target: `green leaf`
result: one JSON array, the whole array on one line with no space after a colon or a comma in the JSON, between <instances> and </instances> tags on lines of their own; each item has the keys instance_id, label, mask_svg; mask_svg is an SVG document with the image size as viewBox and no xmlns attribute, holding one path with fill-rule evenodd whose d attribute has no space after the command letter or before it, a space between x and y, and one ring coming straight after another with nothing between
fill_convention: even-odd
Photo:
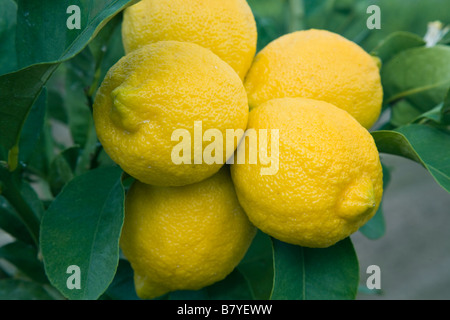
<instances>
[{"instance_id":1,"label":"green leaf","mask_svg":"<svg viewBox=\"0 0 450 320\"><path fill-rule=\"evenodd\" d=\"M113 281L104 294L104 298L115 300L140 300L136 293L134 285L133 272L130 263L126 260L120 259L116 274Z\"/></svg>"},{"instance_id":2,"label":"green leaf","mask_svg":"<svg viewBox=\"0 0 450 320\"><path fill-rule=\"evenodd\" d=\"M382 200L376 213L366 224L362 226L359 230L362 234L368 238L373 240L381 238L385 234L386 228L385 221L383 213L383 200ZM382 164L383 172L383 188L385 193L390 181L390 170L386 166Z\"/></svg>"},{"instance_id":3,"label":"green leaf","mask_svg":"<svg viewBox=\"0 0 450 320\"><path fill-rule=\"evenodd\" d=\"M20 65L24 66L30 63L35 63L17 71L0 76L0 133L0 144L10 151L17 144L23 124L33 104L48 80L59 64L72 58L82 50L103 26L106 22L132 2L128 0L102 1L97 0L83 1L80 5L83 20L82 29L77 31L67 29L66 25L68 1L46 1L42 2L19 0L18 24L17 39L16 45L20 52ZM47 34L51 29L52 35Z\"/></svg>"},{"instance_id":4,"label":"green leaf","mask_svg":"<svg viewBox=\"0 0 450 320\"><path fill-rule=\"evenodd\" d=\"M251 290L248 283L244 277L239 271L238 269L234 269L232 273L228 275L225 279L214 284L206 288L208 295L209 299L214 300L249 300L253 299Z\"/></svg>"},{"instance_id":5,"label":"green leaf","mask_svg":"<svg viewBox=\"0 0 450 320\"><path fill-rule=\"evenodd\" d=\"M168 294L168 299L171 300L250 300L254 299L249 283L238 269L234 269L226 278L209 286L199 290L181 290L172 292Z\"/></svg>"},{"instance_id":6,"label":"green leaf","mask_svg":"<svg viewBox=\"0 0 450 320\"><path fill-rule=\"evenodd\" d=\"M36 147L37 142L41 134L44 123L46 111L47 91L43 90L32 107L22 130L19 145L19 161L24 162L28 162L28 160L32 154Z\"/></svg>"},{"instance_id":7,"label":"green leaf","mask_svg":"<svg viewBox=\"0 0 450 320\"><path fill-rule=\"evenodd\" d=\"M44 213L44 209L43 204L36 192L30 184L23 180L20 187L20 191L22 196L24 200L29 206L33 212L36 217L40 220L42 217Z\"/></svg>"},{"instance_id":8,"label":"green leaf","mask_svg":"<svg viewBox=\"0 0 450 320\"><path fill-rule=\"evenodd\" d=\"M96 36L99 31L115 14L123 9L126 5L137 1L123 0L56 0L46 1L42 3L34 1L24 0L18 0L17 35L16 44L20 66L25 66L45 62L64 61L74 56L79 52ZM80 7L81 21L81 29L67 29L67 19L71 16L67 12L67 8L71 5L77 5ZM51 30L51 36L47 33Z\"/></svg>"},{"instance_id":9,"label":"green leaf","mask_svg":"<svg viewBox=\"0 0 450 320\"><path fill-rule=\"evenodd\" d=\"M4 279L0 281L0 300L54 300L54 298L40 285L33 282L16 279Z\"/></svg>"},{"instance_id":10,"label":"green leaf","mask_svg":"<svg viewBox=\"0 0 450 320\"><path fill-rule=\"evenodd\" d=\"M385 100L389 103L394 103L401 99L406 99L423 112L431 109L442 102L450 85L450 53L450 47L438 45L437 46L428 48L425 47L415 48L403 51L386 63L381 70L381 74L383 86L385 93Z\"/></svg>"},{"instance_id":11,"label":"green leaf","mask_svg":"<svg viewBox=\"0 0 450 320\"><path fill-rule=\"evenodd\" d=\"M95 71L93 79L87 94L91 100L95 95L96 91L103 80L107 72L119 59L125 55L122 39L121 29L122 15L116 15L98 34L94 40L90 42L89 47L88 47L95 61Z\"/></svg>"},{"instance_id":12,"label":"green leaf","mask_svg":"<svg viewBox=\"0 0 450 320\"><path fill-rule=\"evenodd\" d=\"M48 180L51 192L55 196L57 196L63 188L74 176L73 171L70 166L63 154L59 154L61 155L56 156L52 162L50 166Z\"/></svg>"},{"instance_id":13,"label":"green leaf","mask_svg":"<svg viewBox=\"0 0 450 320\"><path fill-rule=\"evenodd\" d=\"M209 286L199 290L181 290L172 292L168 294L168 299L171 300L250 300L254 299L249 285L245 278L238 269L234 269L224 280L215 283Z\"/></svg>"},{"instance_id":14,"label":"green leaf","mask_svg":"<svg viewBox=\"0 0 450 320\"><path fill-rule=\"evenodd\" d=\"M33 189L24 181L20 179L19 171L11 172L4 166L0 163L0 179L2 192L2 196L4 196L15 210L17 214L26 227L36 245L38 243L39 233L40 216L42 208L42 204Z\"/></svg>"},{"instance_id":15,"label":"green leaf","mask_svg":"<svg viewBox=\"0 0 450 320\"><path fill-rule=\"evenodd\" d=\"M94 77L95 65L94 59L88 48L86 48L74 58L67 62L66 61L67 69L66 92L65 103L67 108L69 124L70 129L74 143L83 148L86 143L89 130L93 123L90 106L86 94L89 87L90 87Z\"/></svg>"},{"instance_id":16,"label":"green leaf","mask_svg":"<svg viewBox=\"0 0 450 320\"><path fill-rule=\"evenodd\" d=\"M80 153L80 149L77 145L64 150L58 155L54 159L50 165L48 177L48 182L52 193L55 197L62 189L74 176L74 172L76 168L78 161Z\"/></svg>"},{"instance_id":17,"label":"green leaf","mask_svg":"<svg viewBox=\"0 0 450 320\"><path fill-rule=\"evenodd\" d=\"M385 130L372 132L376 144L380 153L385 153L399 156L407 158L422 164L430 173L434 178L446 191L450 192L450 155L450 134L430 126L416 124L412 124L397 129L394 131Z\"/></svg>"},{"instance_id":18,"label":"green leaf","mask_svg":"<svg viewBox=\"0 0 450 320\"><path fill-rule=\"evenodd\" d=\"M101 58L99 66L99 76L93 84L95 90L100 85L110 68L120 60L125 54L122 39L121 24L118 24L112 32L108 42L106 42L102 48L104 50L104 54ZM91 91L93 97L95 95L95 91Z\"/></svg>"},{"instance_id":19,"label":"green leaf","mask_svg":"<svg viewBox=\"0 0 450 320\"><path fill-rule=\"evenodd\" d=\"M450 88L448 91L441 110L441 122L446 125L450 125Z\"/></svg>"},{"instance_id":20,"label":"green leaf","mask_svg":"<svg viewBox=\"0 0 450 320\"><path fill-rule=\"evenodd\" d=\"M171 300L208 300L210 299L206 288L202 288L204 289L196 290L180 290L172 292L168 294L168 299Z\"/></svg>"},{"instance_id":21,"label":"green leaf","mask_svg":"<svg viewBox=\"0 0 450 320\"><path fill-rule=\"evenodd\" d=\"M374 240L379 239L385 235L386 229L385 221L384 217L383 208L382 206L383 202L381 202L379 207L375 215L364 225L359 229L360 232L369 239Z\"/></svg>"},{"instance_id":22,"label":"green leaf","mask_svg":"<svg viewBox=\"0 0 450 320\"><path fill-rule=\"evenodd\" d=\"M431 121L435 123L435 124L439 124L441 123L443 103L434 108L416 117L411 123L418 123L420 124L425 123Z\"/></svg>"},{"instance_id":23,"label":"green leaf","mask_svg":"<svg viewBox=\"0 0 450 320\"><path fill-rule=\"evenodd\" d=\"M98 140L95 127L93 121L92 121L86 138L86 142L84 148L81 153L75 171L74 170L75 175L81 174L95 167L91 166L92 162L95 158L96 152L102 149L102 147ZM92 115L91 118L92 120Z\"/></svg>"},{"instance_id":24,"label":"green leaf","mask_svg":"<svg viewBox=\"0 0 450 320\"><path fill-rule=\"evenodd\" d=\"M34 244L34 242L27 230L27 229L23 223L20 219L15 210L8 202L3 196L0 196L0 229L1 229L16 239L28 244Z\"/></svg>"},{"instance_id":25,"label":"green leaf","mask_svg":"<svg viewBox=\"0 0 450 320\"><path fill-rule=\"evenodd\" d=\"M51 283L65 296L71 299L96 299L107 289L114 277L119 259L119 239L123 222L124 200L124 191L121 181L121 170L117 167L95 169L73 179L54 200L44 215L41 226L41 249L47 275ZM66 283L69 276L66 272L70 265L75 265L80 268L81 276L81 288L77 290L69 290Z\"/></svg>"},{"instance_id":26,"label":"green leaf","mask_svg":"<svg viewBox=\"0 0 450 320\"><path fill-rule=\"evenodd\" d=\"M49 282L45 274L43 264L38 259L38 253L35 247L26 244L18 241L10 243L0 247L0 257L8 261L24 274L34 281L40 283L45 284Z\"/></svg>"},{"instance_id":27,"label":"green leaf","mask_svg":"<svg viewBox=\"0 0 450 320\"><path fill-rule=\"evenodd\" d=\"M52 76L46 84L46 86L48 93L47 110L47 115L49 119L56 120L62 124L68 125L68 113L67 108L65 104L66 95L65 90L66 85L67 67L65 63L61 63L55 71Z\"/></svg>"},{"instance_id":28,"label":"green leaf","mask_svg":"<svg viewBox=\"0 0 450 320\"><path fill-rule=\"evenodd\" d=\"M57 66L54 64L38 64L16 72L7 74L0 76L0 108L0 140L1 145L10 150L18 143L21 131L30 110L46 82Z\"/></svg>"},{"instance_id":29,"label":"green leaf","mask_svg":"<svg viewBox=\"0 0 450 320\"><path fill-rule=\"evenodd\" d=\"M354 299L356 295L359 281L359 265L355 251L349 237L330 247L317 249L292 245L273 239L274 261L274 284L271 299L276 300L333 300Z\"/></svg>"},{"instance_id":30,"label":"green leaf","mask_svg":"<svg viewBox=\"0 0 450 320\"><path fill-rule=\"evenodd\" d=\"M11 72L17 68L17 58L15 48L16 22L17 10L17 4L12 0L2 0L0 3L0 74Z\"/></svg>"},{"instance_id":31,"label":"green leaf","mask_svg":"<svg viewBox=\"0 0 450 320\"><path fill-rule=\"evenodd\" d=\"M390 123L396 127L408 124L416 119L422 114L421 110L420 110L411 103L405 99L402 99L392 106L392 110L391 114Z\"/></svg>"},{"instance_id":32,"label":"green leaf","mask_svg":"<svg viewBox=\"0 0 450 320\"><path fill-rule=\"evenodd\" d=\"M252 289L254 298L258 300L264 300L269 298L272 289L273 279L273 259L272 244L269 236L260 231L258 231L247 253L237 268L249 283Z\"/></svg>"},{"instance_id":33,"label":"green leaf","mask_svg":"<svg viewBox=\"0 0 450 320\"><path fill-rule=\"evenodd\" d=\"M383 63L387 62L393 57L401 52L412 48L425 46L425 41L420 37L412 33L408 32L399 31L391 34L378 45L371 53L371 54L380 58Z\"/></svg>"}]
</instances>

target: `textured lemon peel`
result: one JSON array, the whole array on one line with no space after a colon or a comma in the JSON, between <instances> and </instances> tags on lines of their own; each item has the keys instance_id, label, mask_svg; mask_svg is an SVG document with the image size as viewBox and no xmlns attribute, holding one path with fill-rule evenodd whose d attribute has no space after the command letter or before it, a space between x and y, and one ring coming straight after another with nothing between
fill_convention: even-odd
<instances>
[{"instance_id":1,"label":"textured lemon peel","mask_svg":"<svg viewBox=\"0 0 450 320\"><path fill-rule=\"evenodd\" d=\"M377 205L372 181L366 177L350 185L345 191L342 197L339 202L337 209L337 212L339 216L347 220L356 220L371 213Z\"/></svg>"},{"instance_id":2,"label":"textured lemon peel","mask_svg":"<svg viewBox=\"0 0 450 320\"><path fill-rule=\"evenodd\" d=\"M120 242L123 253L130 262L135 274L135 285L138 296L144 299L151 299L175 290L197 290L225 278L236 266L244 256L256 233L256 229L249 221L238 201L231 179L228 167L224 167L215 175L201 182L181 187L157 187L135 182L127 193L125 211L125 220Z\"/></svg>"},{"instance_id":3,"label":"textured lemon peel","mask_svg":"<svg viewBox=\"0 0 450 320\"><path fill-rule=\"evenodd\" d=\"M326 101L348 112L367 129L372 127L380 115L383 97L379 67L375 59L356 44L338 34L323 30L310 29L287 34L271 42L257 54L244 82L248 95L249 104L252 109L259 105L272 99L289 97L294 98L299 97Z\"/></svg>"},{"instance_id":4,"label":"textured lemon peel","mask_svg":"<svg viewBox=\"0 0 450 320\"><path fill-rule=\"evenodd\" d=\"M307 247L321 248L330 246L350 235L370 219L375 213L382 196L382 170L378 153L373 139L368 131L346 112L324 101L300 98L283 98L271 100L251 110L248 128L256 129L270 127L284 128L280 131L280 165L279 172L272 176L261 177L259 173L261 164L253 165L231 165L231 171L236 191L240 202L253 224L269 235L282 241Z\"/></svg>"},{"instance_id":5,"label":"textured lemon peel","mask_svg":"<svg viewBox=\"0 0 450 320\"><path fill-rule=\"evenodd\" d=\"M248 117L248 109L247 96L242 81L232 68L209 50L195 44L175 41L162 41L157 43L147 45L128 54L120 60L110 69L98 91L94 103L94 119L97 135L107 154L126 172L138 180L150 184L164 186L179 186L197 182L207 178L219 171L223 164L215 163L211 165L204 162L195 166L188 164L175 165L172 156L172 150L178 144L170 139L175 129L185 129L191 133L196 120L202 120L204 131L214 128L220 130L224 136L226 129L245 130ZM206 141L202 147L206 147Z\"/></svg>"},{"instance_id":6,"label":"textured lemon peel","mask_svg":"<svg viewBox=\"0 0 450 320\"><path fill-rule=\"evenodd\" d=\"M256 51L257 41L257 31L256 22L250 7L246 0L210 0L206 1L202 0L144 0L124 10L124 17L122 27L122 35L125 52L128 53L150 43L171 40L195 43L209 49L230 65L243 81L252 63Z\"/></svg>"}]
</instances>

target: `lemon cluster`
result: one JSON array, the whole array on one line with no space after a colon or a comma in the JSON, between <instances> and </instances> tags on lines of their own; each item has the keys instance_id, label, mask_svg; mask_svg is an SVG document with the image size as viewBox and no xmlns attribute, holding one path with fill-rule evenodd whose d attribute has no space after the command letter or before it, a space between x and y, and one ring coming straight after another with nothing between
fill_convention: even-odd
<instances>
[{"instance_id":1,"label":"lemon cluster","mask_svg":"<svg viewBox=\"0 0 450 320\"><path fill-rule=\"evenodd\" d=\"M94 119L98 137L108 155L136 180L126 195L125 218L120 245L134 271L136 291L141 298L154 298L176 290L197 290L224 279L242 260L258 229L279 240L308 247L328 247L352 234L375 214L382 197L382 172L377 149L368 130L379 117L382 99L379 71L375 60L356 44L336 34L321 30L300 31L281 37L256 54L257 30L252 11L245 0L143 0L125 10L121 29L126 55L109 70L96 95L94 105ZM250 140L244 132L255 129L258 150L277 160L277 170L271 174L261 174L261 168L268 165L259 158L252 164L249 157ZM215 163L191 161L192 155L207 149L212 141L228 147L227 130L235 131L231 148L213 149ZM179 130L195 137L199 122L203 132L209 130L210 136L202 135L201 144L191 143L188 149L177 150L180 141ZM278 135L265 137L268 143L262 146L261 129L275 129ZM244 151L245 161L226 164L238 151ZM183 153L183 162L174 162L174 151Z\"/></svg>"}]
</instances>

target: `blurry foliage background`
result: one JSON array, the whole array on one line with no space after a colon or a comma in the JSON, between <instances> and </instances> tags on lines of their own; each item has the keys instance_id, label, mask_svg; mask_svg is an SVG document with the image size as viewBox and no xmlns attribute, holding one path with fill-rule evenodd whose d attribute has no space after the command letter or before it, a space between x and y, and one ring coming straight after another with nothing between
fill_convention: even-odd
<instances>
[{"instance_id":1,"label":"blurry foliage background","mask_svg":"<svg viewBox=\"0 0 450 320\"><path fill-rule=\"evenodd\" d=\"M450 24L450 1L444 0L247 0L254 12L258 26L259 38L258 49L262 48L272 40L286 33L302 29L316 28L336 32L357 43L369 52L373 49L387 36L396 31L408 31L423 37L426 32L428 22L439 20L445 25ZM367 30L366 23L369 16L366 11L370 5L378 5L381 10L381 30ZM445 40L450 41L450 37L448 34Z\"/></svg>"},{"instance_id":2,"label":"blurry foliage background","mask_svg":"<svg viewBox=\"0 0 450 320\"><path fill-rule=\"evenodd\" d=\"M5 279L0 290L0 297L9 297L12 293L21 298L61 298L60 294L50 287L41 261L36 259L38 249L18 218L15 210L33 211L38 220L65 186L76 177L93 169L114 165L98 143L91 114L92 103L97 89L108 69L124 55L121 39L121 13L109 21L88 45L84 46L88 38L72 47L72 53L77 55L66 61L54 52L62 53L73 40L64 25L54 34L28 33L24 25L16 24L17 3L25 3L49 18L42 21L39 30L53 30L56 22L64 24L68 14L60 10L55 14L47 11L50 3L67 5L68 1L0 0L0 74L15 71L32 63L59 60L44 89L34 103L23 128L19 145L20 179L24 178L20 185L20 198L12 205L0 195L0 227L18 240L0 248L0 258L8 260L10 264L0 264L0 279ZM426 34L428 22L439 20L445 25L450 25L450 0L247 0L253 9L258 29L258 50L282 35L293 31L312 28L329 30L338 33L362 46L369 53L383 40L397 30L411 32L421 38ZM269 239L259 234L251 250L239 267L227 280L200 292L187 294L178 292L171 294L171 298L249 298L248 287L241 288L243 275L253 286L253 296L266 298L272 287L272 253ZM136 298L132 285L130 266L121 258L113 283L101 298L128 299ZM391 125L398 126L407 124L435 106L427 106L419 112L412 101L401 100L402 104L392 110L401 110L388 119ZM415 143L416 151L431 158L417 159L444 169L444 151L433 153L441 146L419 141ZM381 8L381 30L368 30L366 24L368 17L367 8L374 3ZM374 221L363 230L368 237L378 238L384 234L384 221L381 212ZM378 142L385 138L387 148L391 147L394 138L398 139L397 150L404 150L405 143L399 134L391 133L384 135L380 133ZM442 146L449 144L448 135L425 126L419 127L432 137L442 139ZM108 0L74 0L73 3L89 4L96 11L101 12ZM26 89L26 85L32 86L33 82L25 71L16 78L22 85L18 88L9 85L9 89ZM450 120L441 119L438 112L431 112L422 118L438 123L444 120L448 127ZM402 132L414 141L418 136L416 126ZM0 146L0 160L8 160L8 150ZM300 248L284 247L278 243L276 249L280 253ZM43 50L29 54L30 46L40 44ZM28 74L41 76L38 65ZM0 98L9 96L4 87L0 87ZM441 181L450 189L448 176L443 175ZM12 185L15 178L0 171ZM27 12L22 12L21 21L29 21ZM440 43L450 44L450 33ZM450 99L440 109L450 110ZM114 1L117 6L114 11L127 0ZM92 21L92 30L101 21ZM352 260L349 265L355 266L354 256L349 255ZM295 255L287 254L285 263ZM14 78L7 75L5 83ZM350 241L346 241L346 246L351 247ZM68 248L56 248L64 252ZM279 293L287 293L284 287ZM52 41L59 44L53 48ZM14 48L23 48L19 53ZM336 255L336 261L343 260ZM25 36L17 37L16 32ZM47 40L50 44L43 45Z\"/></svg>"}]
</instances>

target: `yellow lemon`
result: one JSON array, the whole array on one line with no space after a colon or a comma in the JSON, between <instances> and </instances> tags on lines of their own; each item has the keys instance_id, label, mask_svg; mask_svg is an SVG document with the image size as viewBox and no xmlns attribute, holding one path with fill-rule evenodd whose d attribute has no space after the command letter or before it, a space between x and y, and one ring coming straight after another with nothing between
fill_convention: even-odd
<instances>
[{"instance_id":1,"label":"yellow lemon","mask_svg":"<svg viewBox=\"0 0 450 320\"><path fill-rule=\"evenodd\" d=\"M275 40L258 53L252 66L245 80L245 86L248 93L249 103L251 108L255 107L272 99L288 97L300 97L326 101L348 112L363 126L368 129L376 122L379 117L382 105L383 93L377 62L359 46L337 34L327 31L310 29L312 30L300 31L285 35Z\"/></svg>"},{"instance_id":2,"label":"yellow lemon","mask_svg":"<svg viewBox=\"0 0 450 320\"><path fill-rule=\"evenodd\" d=\"M144 183L165 186L179 186L200 181L211 176L219 170L234 150L218 153L215 162L196 161L196 155L201 154L211 142L203 138L203 131L214 130L217 136L225 136L226 129L245 130L249 113L246 93L241 80L233 69L209 50L195 44L172 41L163 41L145 46L132 52L121 59L110 69L96 95L94 106L94 119L98 137L106 152L124 171ZM178 158L181 153L183 161L174 160L174 156ZM181 142L189 147L177 148Z\"/></svg>"},{"instance_id":3,"label":"yellow lemon","mask_svg":"<svg viewBox=\"0 0 450 320\"><path fill-rule=\"evenodd\" d=\"M239 201L253 224L264 232L284 242L309 247L328 247L345 238L357 230L375 214L382 197L382 169L377 149L371 134L345 111L323 101L301 98L282 98L269 101L250 111L248 131L254 130L260 140L263 130L268 130L268 149L261 148L268 153L278 152L273 158L279 162L278 171L263 175L261 169L264 165L259 161L255 164L248 163L242 164L236 163L231 166L232 175ZM238 153L247 147L247 159L249 149L246 137L239 146ZM271 142L274 138L278 138L278 145ZM276 136L273 130L279 130Z\"/></svg>"},{"instance_id":4,"label":"yellow lemon","mask_svg":"<svg viewBox=\"0 0 450 320\"><path fill-rule=\"evenodd\" d=\"M122 27L122 35L125 51L130 52L146 44L164 40L171 40L195 43L209 49L230 65L239 75L243 79L250 67L256 51L257 37L257 32L255 20L250 8L245 0L143 0L125 10Z\"/></svg>"},{"instance_id":5,"label":"yellow lemon","mask_svg":"<svg viewBox=\"0 0 450 320\"><path fill-rule=\"evenodd\" d=\"M157 187L136 182L132 185L126 197L125 220L120 243L124 254L130 262L134 272L135 285L138 296L147 299L154 298L175 290L197 290L223 279L234 269L244 256L257 230L250 222L238 202L230 176L229 167L226 166L213 176L198 183L180 187Z\"/></svg>"}]
</instances>

